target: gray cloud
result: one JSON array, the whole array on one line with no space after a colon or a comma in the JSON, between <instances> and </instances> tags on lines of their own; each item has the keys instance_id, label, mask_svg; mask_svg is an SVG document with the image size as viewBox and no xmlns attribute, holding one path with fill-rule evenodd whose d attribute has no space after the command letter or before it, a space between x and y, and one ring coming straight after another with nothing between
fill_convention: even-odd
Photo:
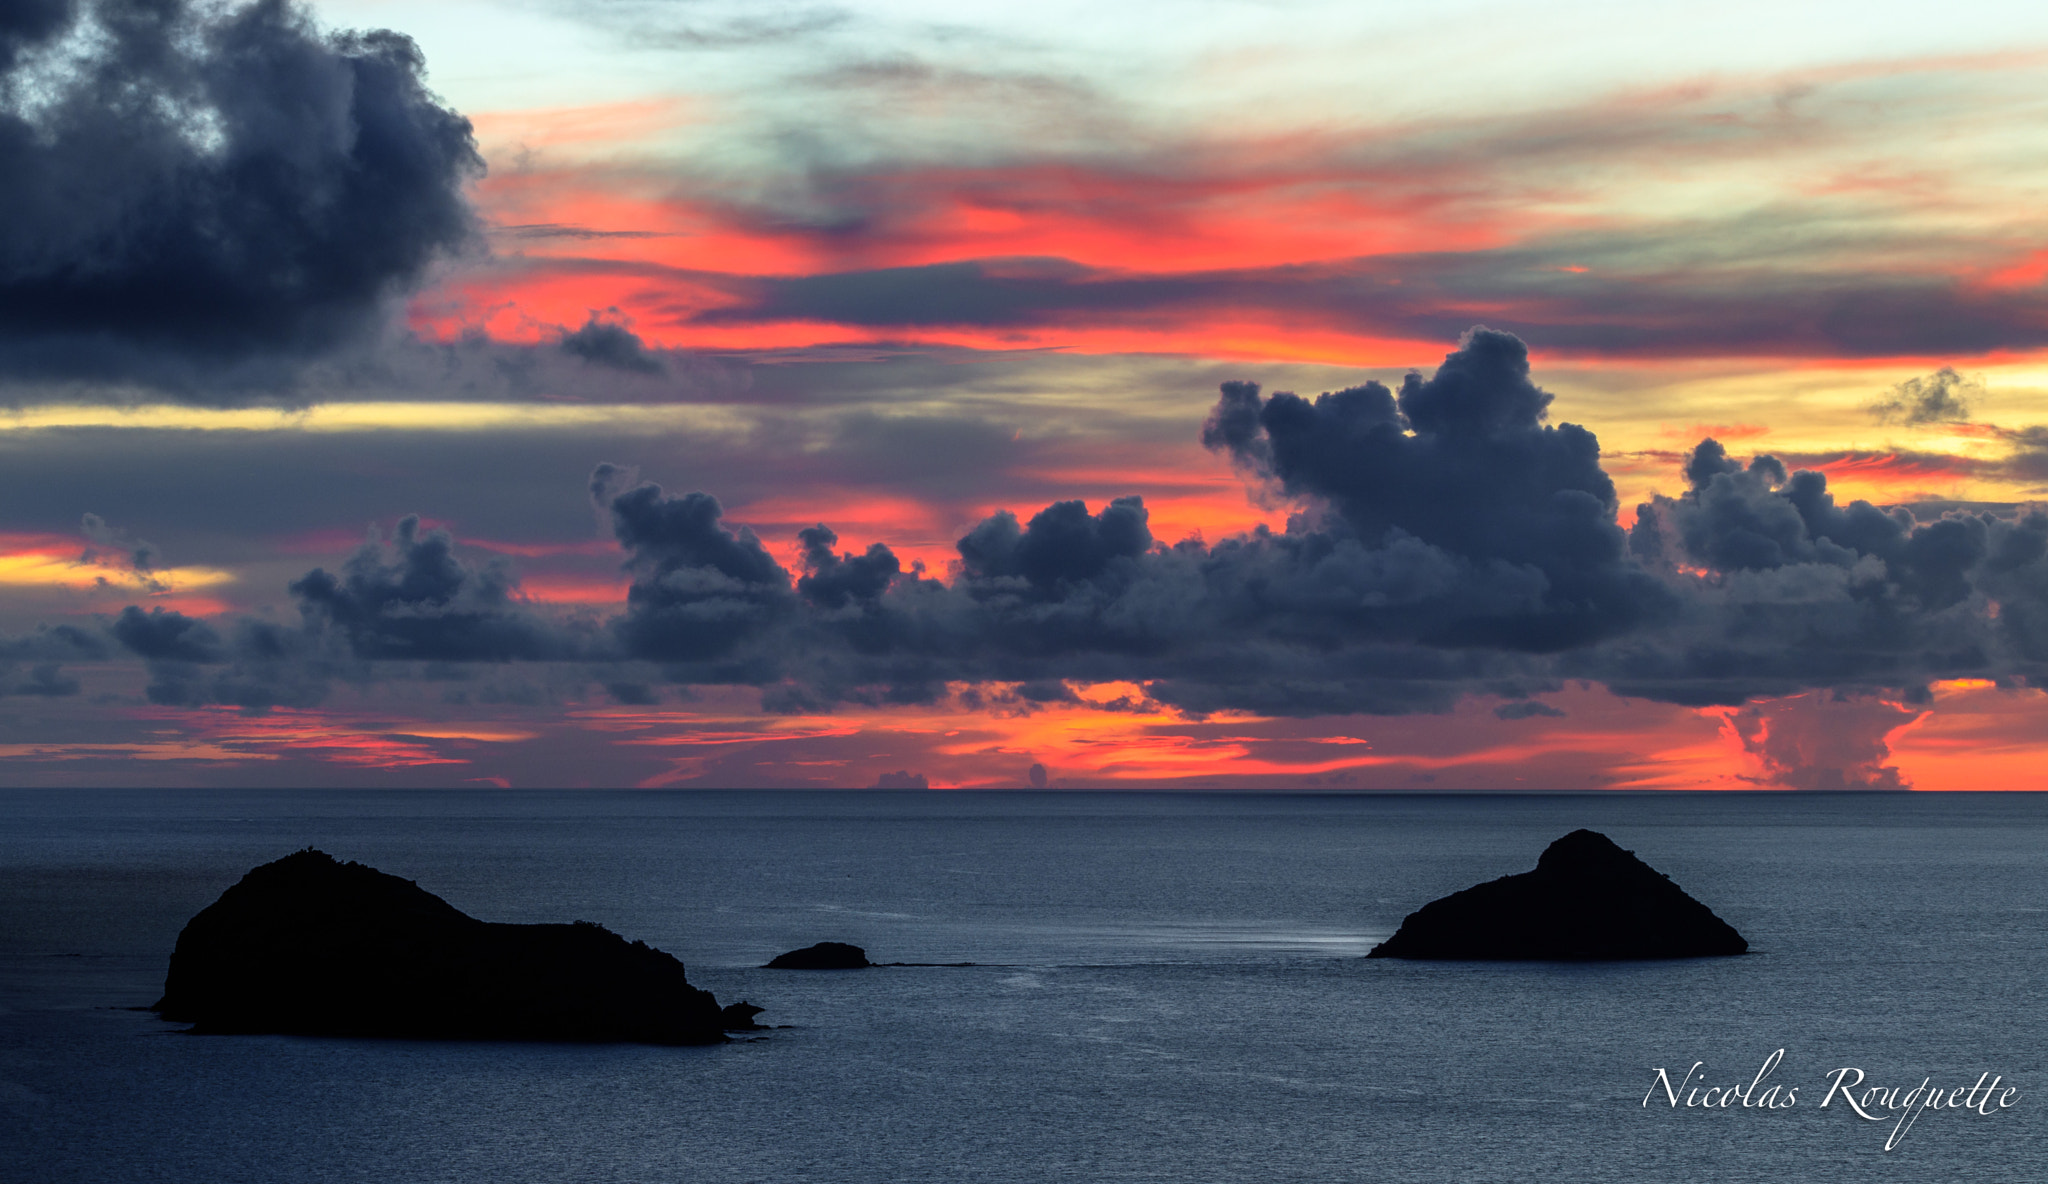
<instances>
[{"instance_id":1,"label":"gray cloud","mask_svg":"<svg viewBox=\"0 0 2048 1184\"><path fill-rule=\"evenodd\" d=\"M1918 426L1932 423L1969 421L1972 403L1983 398L1985 387L1982 378L1962 376L1953 367L1944 367L1932 374L1913 378L1896 385L1882 398L1871 405L1870 413L1881 422Z\"/></svg>"},{"instance_id":2,"label":"gray cloud","mask_svg":"<svg viewBox=\"0 0 2048 1184\"><path fill-rule=\"evenodd\" d=\"M461 186L482 169L465 119L441 106L423 85L423 62L413 42L391 31L327 34L284 0L222 8L172 0L10 4L0 38L0 288L0 375L29 380L143 383L201 401L288 381L305 362L378 331L389 299L419 281L431 260L468 242L475 227ZM81 30L84 55L47 53L59 40Z\"/></svg>"},{"instance_id":3,"label":"gray cloud","mask_svg":"<svg viewBox=\"0 0 2048 1184\"><path fill-rule=\"evenodd\" d=\"M20 637L0 636L0 696L19 695L42 698L63 698L78 694L81 688L79 681L63 674L65 663L96 662L108 656L111 648L97 632L66 625L40 628Z\"/></svg>"},{"instance_id":4,"label":"gray cloud","mask_svg":"<svg viewBox=\"0 0 2048 1184\"><path fill-rule=\"evenodd\" d=\"M289 585L309 626L340 635L353 658L442 662L540 660L570 658L586 647L516 600L517 580L501 562L472 567L455 556L453 539L446 531L422 528L417 517L409 516L399 521L389 545L373 539L351 556L338 576L317 568Z\"/></svg>"},{"instance_id":5,"label":"gray cloud","mask_svg":"<svg viewBox=\"0 0 2048 1184\"><path fill-rule=\"evenodd\" d=\"M658 356L649 350L641 339L623 324L602 320L594 311L582 327L564 333L558 345L564 352L591 364L621 371L653 375L665 373L666 367Z\"/></svg>"},{"instance_id":6,"label":"gray cloud","mask_svg":"<svg viewBox=\"0 0 2048 1184\"><path fill-rule=\"evenodd\" d=\"M625 614L614 621L614 631L627 654L652 661L713 663L740 655L758 637L787 620L798 606L787 573L768 553L751 530L726 528L718 499L697 491L672 498L652 482L621 488L627 475L612 465L602 465L591 475L590 493L610 515L615 535L628 555L626 567L633 573ZM744 659L709 680L746 680ZM752 679L763 678L767 668L755 667Z\"/></svg>"},{"instance_id":7,"label":"gray cloud","mask_svg":"<svg viewBox=\"0 0 2048 1184\"><path fill-rule=\"evenodd\" d=\"M788 277L755 277L693 272L681 277L722 290L730 300L708 311L674 308L672 314L703 326L814 320L905 332L958 327L1056 330L1073 324L1153 326L1161 320L1259 309L1333 331L1422 339L1453 337L1468 324L1472 305L1484 303L1493 324L1560 349L1619 357L1734 356L1870 357L1974 353L2048 345L2048 296L2030 290L1978 291L1946 277L1872 272L1771 278L1688 269L1646 270L1641 261L1666 245L1649 231L1588 244L1570 241L1494 250L1381 256L1301 265L1150 275L1100 269L1057 258L971 260ZM829 215L852 221L818 229L820 235L860 237L863 214L857 210ZM1617 266L1588 270L1582 260L1613 258ZM618 271L618 265L593 260L592 272ZM1698 236L1699 227L1673 227L1668 234Z\"/></svg>"},{"instance_id":8,"label":"gray cloud","mask_svg":"<svg viewBox=\"0 0 2048 1184\"><path fill-rule=\"evenodd\" d=\"M794 572L707 492L670 493L610 463L592 473L588 487L620 547L631 584L624 606L600 629L519 601L509 571L459 561L450 536L405 521L392 543L366 546L336 576L318 568L291 585L304 614L298 631L243 620L225 628L131 608L111 626L123 649L152 662L152 696L163 702L303 702L332 678L445 677L420 664L575 659L624 703L650 700L654 682L756 686L769 711L811 712L842 704L919 704L946 698L949 684L1008 684L976 699L986 711L1025 712L1072 699L1069 682L1138 682L1150 704L1197 714L1233 709L1280 715L1440 711L1475 693L1507 697L1504 720L1548 713L1529 698L1584 679L1629 695L1691 705L1731 704L1813 690L1920 700L1930 680L1964 676L2035 682L2048 674L2048 515L1959 508L1939 514L1835 502L1824 477L1763 455L1741 463L1707 439L1685 457L1686 493L1645 503L1626 535L1591 432L1546 422L1552 397L1533 382L1520 340L1475 329L1433 374L1305 398L1226 383L1202 433L1269 494L1298 509L1285 530L1160 545L1141 497L1055 502L1026 518L999 511L962 532L950 584L906 567L886 545L849 553L825 524L803 528ZM1823 766L1860 785L1881 782L1883 761L1802 759L1764 747L1756 755L1794 781Z\"/></svg>"}]
</instances>

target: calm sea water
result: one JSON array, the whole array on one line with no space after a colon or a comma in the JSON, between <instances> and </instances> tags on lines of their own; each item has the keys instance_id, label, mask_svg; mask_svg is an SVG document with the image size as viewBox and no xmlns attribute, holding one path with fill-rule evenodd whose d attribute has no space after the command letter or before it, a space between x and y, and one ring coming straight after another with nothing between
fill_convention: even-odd
<instances>
[{"instance_id":1,"label":"calm sea water","mask_svg":"<svg viewBox=\"0 0 2048 1184\"><path fill-rule=\"evenodd\" d=\"M882 793L167 793L0 791L0 1181L138 1181L1275 1181L2048 1180L2048 1038L2039 1019L2048 970L2048 795L1277 796ZM766 1038L706 1049L184 1036L147 1013L181 924L252 866L309 844L414 880L475 916L502 921L593 920L682 956L700 986L765 1006ZM1751 939L1753 957L1644 964L1428 964L1363 959L1415 907L1450 890L1529 867L1547 842L1582 824L1604 831L1707 903ZM1993 1114L1923 1111L1896 1151L1883 1150L1894 1124L1819 1105L1840 1067L1861 1068L1871 1086L1970 1086L1988 1071L2021 1093ZM1767 1083L1797 1088L1797 1106L1774 1111L1641 1105L1660 1065L1677 1077L1698 1060L1709 1086L1746 1082L1777 1048L1787 1052ZM981 964L812 974L754 969L776 952L830 938L864 945L875 960Z\"/></svg>"}]
</instances>

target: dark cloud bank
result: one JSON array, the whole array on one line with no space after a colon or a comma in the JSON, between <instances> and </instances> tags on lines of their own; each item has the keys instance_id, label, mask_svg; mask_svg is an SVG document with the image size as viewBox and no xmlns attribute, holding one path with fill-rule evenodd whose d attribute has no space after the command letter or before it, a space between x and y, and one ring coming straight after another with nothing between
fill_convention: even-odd
<instances>
[{"instance_id":1,"label":"dark cloud bank","mask_svg":"<svg viewBox=\"0 0 2048 1184\"><path fill-rule=\"evenodd\" d=\"M212 399L233 388L281 382L306 362L379 330L390 299L416 283L435 258L470 241L475 222L461 186L483 169L467 122L425 90L421 55L412 41L394 32L326 33L284 0L228 7L177 0L9 0L0 6L0 317L0 376L25 380L141 383Z\"/></svg>"},{"instance_id":2,"label":"dark cloud bank","mask_svg":"<svg viewBox=\"0 0 2048 1184\"><path fill-rule=\"evenodd\" d=\"M1653 499L1625 532L1591 432L1546 422L1552 397L1531 381L1524 344L1507 334L1475 328L1435 374L1304 398L1229 382L1202 429L1203 440L1269 493L1299 506L1285 531L1165 545L1154 539L1138 496L1097 508L1060 501L1023 520L999 511L962 536L950 582L904 566L885 545L844 552L827 525L804 530L799 568L790 571L706 492L671 493L604 464L588 488L624 551L632 582L623 612L563 619L522 601L509 571L463 563L447 534L405 520L391 540L368 543L336 573L317 569L291 584L301 620L211 622L130 608L111 625L112 642L151 664L150 697L163 704L232 703L251 709L316 702L332 682L394 677L453 678L480 663L578 663L630 702L653 698L649 683L756 685L770 711L931 702L969 683L968 702L1006 711L1072 698L1069 681L1132 680L1154 701L1196 714L1234 708L1283 715L1437 712L1476 692L1507 697L1507 720L1548 713L1528 697L1583 679L1631 696L1688 705L1728 705L1815 689L1923 700L1931 680L1965 676L2038 684L2048 661L2048 515L1951 512L1924 522L1905 509L1835 504L1823 477L1762 455L1742 464L1709 439L1688 455L1683 495ZM77 630L18 644L43 673L15 682L22 693L61 693L60 661L112 646Z\"/></svg>"}]
</instances>

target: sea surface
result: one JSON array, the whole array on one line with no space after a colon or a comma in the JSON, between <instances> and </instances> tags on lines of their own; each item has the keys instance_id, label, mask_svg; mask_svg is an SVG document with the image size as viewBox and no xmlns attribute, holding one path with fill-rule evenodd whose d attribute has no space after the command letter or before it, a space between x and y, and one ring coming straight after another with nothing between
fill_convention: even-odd
<instances>
[{"instance_id":1,"label":"sea surface","mask_svg":"<svg viewBox=\"0 0 2048 1184\"><path fill-rule=\"evenodd\" d=\"M2048 1181L2048 795L1509 795L1351 796L885 792L108 792L0 790L0 1182L235 1182L1306 1181ZM251 867L309 845L413 880L476 917L505 922L592 920L676 954L720 1001L752 1000L776 1030L713 1049L186 1035L149 1013L181 925ZM1421 964L1362 957L1425 901L1530 866L1547 843L1581 825L1599 829L1671 877L1749 937L1751 956L1636 964ZM1963 1088L1997 1075L2006 1108L1922 1110L1891 1152L1895 1122L1821 1104L1842 1068L1861 1070L1866 1086ZM1776 1049L1780 1108L1670 1106L1654 1073L1718 1087L1748 1083ZM821 973L758 970L775 953L827 939L862 944L876 961L978 964Z\"/></svg>"}]
</instances>

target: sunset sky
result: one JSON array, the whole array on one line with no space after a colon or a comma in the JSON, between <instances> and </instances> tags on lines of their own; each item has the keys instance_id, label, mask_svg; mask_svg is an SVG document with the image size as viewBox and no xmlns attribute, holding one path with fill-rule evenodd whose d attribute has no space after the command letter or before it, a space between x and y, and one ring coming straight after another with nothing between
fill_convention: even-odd
<instances>
[{"instance_id":1,"label":"sunset sky","mask_svg":"<svg viewBox=\"0 0 2048 1184\"><path fill-rule=\"evenodd\" d=\"M2048 727L2048 303L2048 6L2013 5L1216 2L966 5L925 0L432 0L209 7L173 0L0 0L0 784L1695 789L2042 789Z\"/></svg>"}]
</instances>

